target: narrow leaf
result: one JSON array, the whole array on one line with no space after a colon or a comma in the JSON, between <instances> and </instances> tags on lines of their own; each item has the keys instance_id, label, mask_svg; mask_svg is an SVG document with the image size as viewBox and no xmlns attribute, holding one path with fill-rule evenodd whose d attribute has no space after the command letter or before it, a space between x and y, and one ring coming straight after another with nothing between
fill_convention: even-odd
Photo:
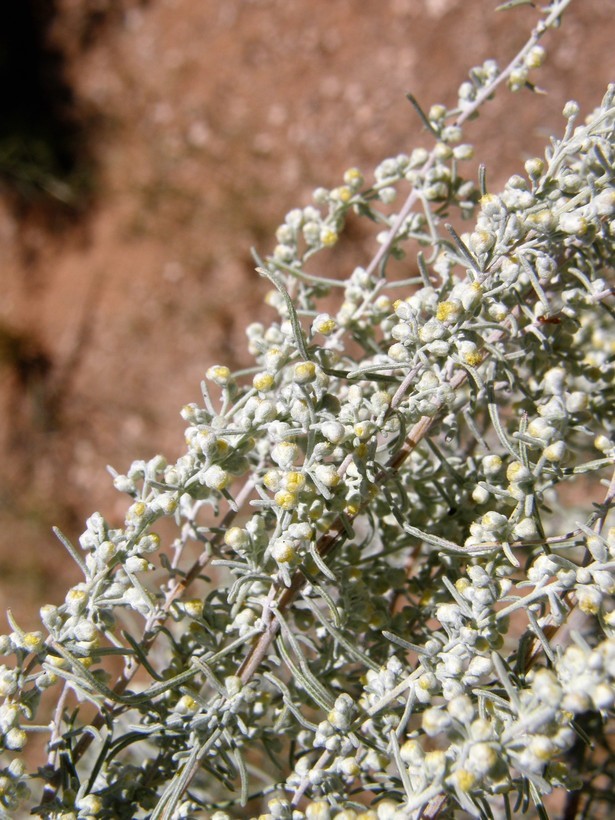
<instances>
[{"instance_id":1,"label":"narrow leaf","mask_svg":"<svg viewBox=\"0 0 615 820\"><path fill-rule=\"evenodd\" d=\"M73 559L78 565L87 579L88 576L88 572L83 558L77 550L60 530L59 528L54 526L52 529L54 533L67 550Z\"/></svg>"},{"instance_id":2,"label":"narrow leaf","mask_svg":"<svg viewBox=\"0 0 615 820\"><path fill-rule=\"evenodd\" d=\"M504 11L523 5L529 5L535 8L535 3L530 0L508 0L496 7L495 11Z\"/></svg>"}]
</instances>

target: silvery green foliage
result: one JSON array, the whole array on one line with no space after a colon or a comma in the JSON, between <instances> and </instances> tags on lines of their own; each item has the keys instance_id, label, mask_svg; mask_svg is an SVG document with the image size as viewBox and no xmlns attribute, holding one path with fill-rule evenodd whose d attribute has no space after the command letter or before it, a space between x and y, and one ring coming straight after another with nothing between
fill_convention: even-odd
<instances>
[{"instance_id":1,"label":"silvery green foliage","mask_svg":"<svg viewBox=\"0 0 615 820\"><path fill-rule=\"evenodd\" d=\"M458 163L472 155L461 128L501 81L519 89L543 57L538 38L557 20L567 1L550 6L518 59L502 72L492 60L472 70L454 110L435 105L423 116L436 145L382 161L370 186L351 168L338 188L315 191L315 204L289 213L277 233L278 245L258 269L273 283L268 302L279 314L274 322L246 328L255 367L236 375L220 364L207 370L202 405L185 406L187 452L171 465L162 456L134 463L114 484L131 498L123 527L115 528L95 512L76 548L60 535L84 574L61 605L41 608L42 632L14 631L0 639L6 665L0 667L2 754L0 797L6 818L28 807L46 818L324 818L394 818L451 816L462 810L475 817L508 816L538 806L555 789L589 791L596 773L582 747L612 717L615 694L614 580L615 528L607 522L614 495L612 266L615 248L613 175L614 87L584 123L575 103L567 103L565 132L496 195L460 178ZM347 276L322 276L323 251L337 242L351 213L380 225L377 255ZM29 773L28 736L43 730L48 738L48 761ZM160 539L154 527L165 516L175 524L175 540ZM473 216L472 232L460 236L446 221Z\"/></svg>"}]
</instances>

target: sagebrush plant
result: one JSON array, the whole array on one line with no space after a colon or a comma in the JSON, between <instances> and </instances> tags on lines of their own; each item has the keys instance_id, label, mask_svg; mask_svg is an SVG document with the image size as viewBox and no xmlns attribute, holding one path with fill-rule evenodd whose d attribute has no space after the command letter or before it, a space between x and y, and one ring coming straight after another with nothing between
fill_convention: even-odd
<instances>
[{"instance_id":1,"label":"sagebrush plant","mask_svg":"<svg viewBox=\"0 0 615 820\"><path fill-rule=\"evenodd\" d=\"M542 34L556 25L570 0L559 0L541 11L528 43L504 70L492 59L472 69L453 110L436 104L420 115L435 145L382 161L368 186L359 170L347 170L341 186L314 192L315 204L287 213L272 254L257 267L274 285L267 300L278 320L246 328L255 367L235 374L221 364L207 369L202 406L184 406L187 451L172 465L160 455L113 476L116 488L132 497L123 527L113 528L98 512L90 517L77 549L58 533L84 575L61 604L41 607L42 632L25 632L11 619L12 634L0 637L0 649L11 661L0 667L2 768L0 794L4 818L28 811L45 818L324 818L499 817L534 811L545 817L544 796L561 789L568 817L600 811L608 799L615 759L607 738L615 700L615 528L607 523L615 492L613 289L615 86L583 123L576 102L564 106L565 132L496 194L460 176L458 164L472 155L462 128L500 84L533 89L528 76L543 61ZM381 225L375 257L345 277L323 277L320 253L337 243L350 213ZM47 734L47 760L37 769L28 750L29 734ZM166 544L153 529L165 515L175 524L175 539ZM461 233L460 218L473 219L471 233Z\"/></svg>"}]
</instances>

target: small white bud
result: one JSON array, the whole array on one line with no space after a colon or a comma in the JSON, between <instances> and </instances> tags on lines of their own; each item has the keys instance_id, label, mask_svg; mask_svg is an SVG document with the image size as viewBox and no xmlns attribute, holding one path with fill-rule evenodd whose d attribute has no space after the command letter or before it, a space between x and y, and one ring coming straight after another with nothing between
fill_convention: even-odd
<instances>
[{"instance_id":1,"label":"small white bud","mask_svg":"<svg viewBox=\"0 0 615 820\"><path fill-rule=\"evenodd\" d=\"M317 372L316 365L310 361L306 361L295 364L293 372L293 379L297 384L302 385L309 384L315 380Z\"/></svg>"},{"instance_id":2,"label":"small white bud","mask_svg":"<svg viewBox=\"0 0 615 820\"><path fill-rule=\"evenodd\" d=\"M527 174L531 179L535 179L539 178L542 174L544 170L544 161L539 158L531 158L526 161L524 166Z\"/></svg>"},{"instance_id":3,"label":"small white bud","mask_svg":"<svg viewBox=\"0 0 615 820\"><path fill-rule=\"evenodd\" d=\"M544 418L538 418L531 421L527 429L528 434L533 437L541 440L546 443L548 443L558 431Z\"/></svg>"},{"instance_id":4,"label":"small white bud","mask_svg":"<svg viewBox=\"0 0 615 820\"><path fill-rule=\"evenodd\" d=\"M202 474L202 481L208 488L220 491L226 488L231 482L231 477L227 471L226 471L218 465L212 465Z\"/></svg>"},{"instance_id":5,"label":"small white bud","mask_svg":"<svg viewBox=\"0 0 615 820\"><path fill-rule=\"evenodd\" d=\"M319 333L325 336L331 335L337 329L337 323L328 313L322 313L317 316L312 323L312 333Z\"/></svg>"},{"instance_id":6,"label":"small white bud","mask_svg":"<svg viewBox=\"0 0 615 820\"><path fill-rule=\"evenodd\" d=\"M537 534L537 530L535 522L532 518L526 517L517 522L514 527L512 533L513 537L520 540L524 540L534 538Z\"/></svg>"},{"instance_id":7,"label":"small white bud","mask_svg":"<svg viewBox=\"0 0 615 820\"><path fill-rule=\"evenodd\" d=\"M489 251L495 243L495 235L485 230L479 230L472 233L470 237L470 247L477 255L481 255Z\"/></svg>"},{"instance_id":8,"label":"small white bud","mask_svg":"<svg viewBox=\"0 0 615 820\"><path fill-rule=\"evenodd\" d=\"M287 469L295 462L298 457L299 449L297 445L291 442L283 441L275 445L271 453L272 458L282 469Z\"/></svg>"},{"instance_id":9,"label":"small white bud","mask_svg":"<svg viewBox=\"0 0 615 820\"><path fill-rule=\"evenodd\" d=\"M446 732L451 725L451 716L445 711L437 707L426 709L422 717L422 725L424 730L429 737L434 737L441 733Z\"/></svg>"},{"instance_id":10,"label":"small white bud","mask_svg":"<svg viewBox=\"0 0 615 820\"><path fill-rule=\"evenodd\" d=\"M562 461L566 455L567 449L566 443L562 440L559 440L554 442L544 449L543 452L544 457L549 461L554 463L558 463Z\"/></svg>"},{"instance_id":11,"label":"small white bud","mask_svg":"<svg viewBox=\"0 0 615 820\"><path fill-rule=\"evenodd\" d=\"M505 515L493 511L489 511L483 515L480 522L483 528L488 531L494 533L500 533L505 531L508 525L508 519Z\"/></svg>"},{"instance_id":12,"label":"small white bud","mask_svg":"<svg viewBox=\"0 0 615 820\"><path fill-rule=\"evenodd\" d=\"M7 749L17 751L23 749L27 741L27 735L25 731L16 727L9 730L4 736L4 744Z\"/></svg>"},{"instance_id":13,"label":"small white bud","mask_svg":"<svg viewBox=\"0 0 615 820\"><path fill-rule=\"evenodd\" d=\"M587 219L581 214L577 212L571 212L567 213L563 213L559 219L559 226L561 230L570 235L583 236L587 231L589 227Z\"/></svg>"},{"instance_id":14,"label":"small white bud","mask_svg":"<svg viewBox=\"0 0 615 820\"><path fill-rule=\"evenodd\" d=\"M340 481L340 477L335 466L328 464L318 464L314 470L314 475L317 480L327 488L333 488L338 485Z\"/></svg>"},{"instance_id":15,"label":"small white bud","mask_svg":"<svg viewBox=\"0 0 615 820\"><path fill-rule=\"evenodd\" d=\"M532 474L528 468L519 461L513 461L508 466L506 472L506 476L509 481L518 484L530 481L532 477Z\"/></svg>"},{"instance_id":16,"label":"small white bud","mask_svg":"<svg viewBox=\"0 0 615 820\"><path fill-rule=\"evenodd\" d=\"M534 45L529 51L524 58L524 62L527 68L532 69L539 68L544 62L546 54L545 49L539 45Z\"/></svg>"},{"instance_id":17,"label":"small white bud","mask_svg":"<svg viewBox=\"0 0 615 820\"><path fill-rule=\"evenodd\" d=\"M563 116L568 119L575 117L579 114L580 108L579 104L576 101L572 100L566 103L563 109Z\"/></svg>"},{"instance_id":18,"label":"small white bud","mask_svg":"<svg viewBox=\"0 0 615 820\"><path fill-rule=\"evenodd\" d=\"M481 463L483 471L486 477L493 477L501 471L503 464L503 462L500 456L495 454L493 455L488 455L483 458Z\"/></svg>"},{"instance_id":19,"label":"small white bud","mask_svg":"<svg viewBox=\"0 0 615 820\"><path fill-rule=\"evenodd\" d=\"M606 435L600 434L594 439L594 447L601 452L605 453L615 447L614 443Z\"/></svg>"},{"instance_id":20,"label":"small white bud","mask_svg":"<svg viewBox=\"0 0 615 820\"><path fill-rule=\"evenodd\" d=\"M224 386L228 385L231 379L231 370L226 366L220 365L216 365L209 368L206 372L206 378L220 386Z\"/></svg>"},{"instance_id":21,"label":"small white bud","mask_svg":"<svg viewBox=\"0 0 615 820\"><path fill-rule=\"evenodd\" d=\"M471 722L475 715L475 711L474 706L469 696L464 694L453 698L448 704L447 708L450 715L456 720L464 725L468 725Z\"/></svg>"},{"instance_id":22,"label":"small white bud","mask_svg":"<svg viewBox=\"0 0 615 820\"><path fill-rule=\"evenodd\" d=\"M566 396L565 405L569 413L579 413L585 411L589 405L589 399L588 394L584 391L574 391Z\"/></svg>"},{"instance_id":23,"label":"small white bud","mask_svg":"<svg viewBox=\"0 0 615 820\"><path fill-rule=\"evenodd\" d=\"M494 747L487 743L483 742L478 742L471 746L468 755L467 764L470 770L480 776L484 776L495 766L499 759L498 753Z\"/></svg>"},{"instance_id":24,"label":"small white bud","mask_svg":"<svg viewBox=\"0 0 615 820\"><path fill-rule=\"evenodd\" d=\"M462 161L472 159L474 155L474 149L472 145L468 144L462 144L456 146L453 150L453 154L456 160ZM447 141L452 141L449 136Z\"/></svg>"},{"instance_id":25,"label":"small white bud","mask_svg":"<svg viewBox=\"0 0 615 820\"><path fill-rule=\"evenodd\" d=\"M542 385L544 393L550 395L560 395L565 391L567 373L565 369L561 367L553 367L545 373Z\"/></svg>"},{"instance_id":26,"label":"small white bud","mask_svg":"<svg viewBox=\"0 0 615 820\"><path fill-rule=\"evenodd\" d=\"M271 550L271 553L274 559L279 563L285 564L294 562L297 556L296 550L292 542L283 538L278 538L275 542Z\"/></svg>"}]
</instances>

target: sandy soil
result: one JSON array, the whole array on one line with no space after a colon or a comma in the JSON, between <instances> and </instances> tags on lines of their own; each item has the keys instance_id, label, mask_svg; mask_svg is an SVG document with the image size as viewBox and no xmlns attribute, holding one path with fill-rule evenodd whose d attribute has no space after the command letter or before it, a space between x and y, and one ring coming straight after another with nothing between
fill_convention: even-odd
<instances>
[{"instance_id":1,"label":"sandy soil","mask_svg":"<svg viewBox=\"0 0 615 820\"><path fill-rule=\"evenodd\" d=\"M77 538L86 516L96 509L119 523L125 506L104 468L108 463L123 471L133 459L163 452L172 459L182 452L181 405L199 399L199 382L207 366L218 361L233 365L247 362L243 330L248 320L269 315L261 300L266 287L253 271L250 248L271 249L275 227L289 208L308 203L313 187L336 185L347 167L358 166L367 172L380 160L426 140L404 93L412 91L424 105L452 102L469 68L496 54L503 64L523 42L536 13L528 7L493 15L494 0L81 0L55 0L56 16L46 36L62 57L76 110L88 126L92 192L78 212L19 204L6 184L0 191L0 386L0 450L3 466L0 488L0 612L10 606L26 626L33 622L39 603L58 600L75 571L49 527L58 523L70 538ZM585 111L597 104L613 74L612 5L604 0L576 0L560 33L546 40L550 55L539 81L549 96L501 94L469 128L493 190L529 156L542 151L546 135L562 131L561 107L568 98L578 99Z\"/></svg>"}]
</instances>

